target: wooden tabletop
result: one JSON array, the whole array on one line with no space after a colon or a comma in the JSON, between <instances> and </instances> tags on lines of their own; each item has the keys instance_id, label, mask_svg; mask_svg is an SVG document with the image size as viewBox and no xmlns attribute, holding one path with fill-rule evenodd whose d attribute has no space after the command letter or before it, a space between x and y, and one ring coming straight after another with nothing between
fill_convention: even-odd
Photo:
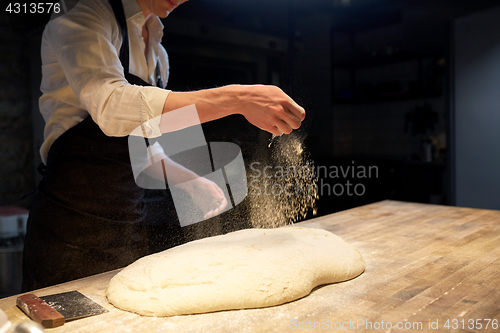
<instances>
[{"instance_id":1,"label":"wooden tabletop","mask_svg":"<svg viewBox=\"0 0 500 333\"><path fill-rule=\"evenodd\" d=\"M110 272L35 291L38 296L77 290L108 309L108 313L67 323L62 327L46 330L50 332L292 332L300 331L371 332L500 332L500 211L486 210L388 201L384 201L296 224L304 227L323 228L340 236L360 251L366 263L366 272L351 281L323 286L314 290L309 296L283 305L269 308L240 310L162 318L144 317L116 309L105 299L105 290L110 279L117 271ZM13 323L28 319L15 305L16 296L0 299L0 307Z\"/></svg>"}]
</instances>

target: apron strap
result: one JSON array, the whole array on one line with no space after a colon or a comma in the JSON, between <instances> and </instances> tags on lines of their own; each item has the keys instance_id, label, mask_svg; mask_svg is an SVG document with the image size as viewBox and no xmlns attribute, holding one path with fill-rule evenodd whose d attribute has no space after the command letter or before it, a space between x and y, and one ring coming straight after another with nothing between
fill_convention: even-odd
<instances>
[{"instance_id":1,"label":"apron strap","mask_svg":"<svg viewBox=\"0 0 500 333\"><path fill-rule=\"evenodd\" d=\"M161 73L159 64L159 60L156 64L155 75L156 73L156 83L157 87L164 89L163 83L161 77Z\"/></svg>"}]
</instances>

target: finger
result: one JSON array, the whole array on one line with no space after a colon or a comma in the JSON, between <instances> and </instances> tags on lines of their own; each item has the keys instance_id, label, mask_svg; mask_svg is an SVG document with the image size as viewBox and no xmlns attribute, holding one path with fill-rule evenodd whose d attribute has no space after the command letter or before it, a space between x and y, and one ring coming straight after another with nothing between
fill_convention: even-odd
<instances>
[{"instance_id":1,"label":"finger","mask_svg":"<svg viewBox=\"0 0 500 333\"><path fill-rule=\"evenodd\" d=\"M222 212L227 206L228 202L225 197L224 198L221 202L219 207L219 211Z\"/></svg>"},{"instance_id":2,"label":"finger","mask_svg":"<svg viewBox=\"0 0 500 333\"><path fill-rule=\"evenodd\" d=\"M226 207L227 205L227 200L222 201L224 202L220 202L218 207L213 210L212 209L213 216L220 214Z\"/></svg>"},{"instance_id":3,"label":"finger","mask_svg":"<svg viewBox=\"0 0 500 333\"><path fill-rule=\"evenodd\" d=\"M279 127L273 126L267 131L274 135L279 136L280 136L284 133L277 128Z\"/></svg>"},{"instance_id":4,"label":"finger","mask_svg":"<svg viewBox=\"0 0 500 333\"><path fill-rule=\"evenodd\" d=\"M216 209L213 209L209 211L204 215L205 220L206 219L207 219L215 216L219 214L216 211Z\"/></svg>"},{"instance_id":5,"label":"finger","mask_svg":"<svg viewBox=\"0 0 500 333\"><path fill-rule=\"evenodd\" d=\"M223 198L220 202L217 208L211 210L204 215L204 219L207 219L215 216L223 212L223 211L227 206L228 203L225 197L223 197Z\"/></svg>"},{"instance_id":6,"label":"finger","mask_svg":"<svg viewBox=\"0 0 500 333\"><path fill-rule=\"evenodd\" d=\"M284 121L280 120L277 126L277 128L280 133L280 135L284 133L285 134L289 134L291 133L293 129L289 124Z\"/></svg>"},{"instance_id":7,"label":"finger","mask_svg":"<svg viewBox=\"0 0 500 333\"><path fill-rule=\"evenodd\" d=\"M282 121L283 121L288 124L287 125L293 129L297 129L301 126L301 122L298 117L289 110L283 105L282 106L283 110L278 115Z\"/></svg>"},{"instance_id":8,"label":"finger","mask_svg":"<svg viewBox=\"0 0 500 333\"><path fill-rule=\"evenodd\" d=\"M305 109L296 103L292 98L288 97L286 101L282 104L285 108L290 114L294 116L301 122L305 119Z\"/></svg>"},{"instance_id":9,"label":"finger","mask_svg":"<svg viewBox=\"0 0 500 333\"><path fill-rule=\"evenodd\" d=\"M208 212L204 215L204 219L208 219L214 216L213 213L212 209L211 211Z\"/></svg>"}]
</instances>

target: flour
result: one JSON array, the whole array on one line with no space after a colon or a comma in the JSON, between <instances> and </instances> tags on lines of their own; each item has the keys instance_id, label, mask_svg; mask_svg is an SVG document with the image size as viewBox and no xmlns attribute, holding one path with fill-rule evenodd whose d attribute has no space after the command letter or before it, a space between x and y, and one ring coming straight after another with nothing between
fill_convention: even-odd
<instances>
[{"instance_id":1,"label":"flour","mask_svg":"<svg viewBox=\"0 0 500 333\"><path fill-rule=\"evenodd\" d=\"M250 194L247 199L251 202L249 214L249 218L253 227L262 228L274 228L294 223L304 219L310 211L315 216L317 212L316 202L318 198L316 184L318 180L313 163L309 158L304 146L304 137L294 132L288 135L274 136L270 139L269 147L272 153L268 165L287 172L276 172L270 182L272 183L271 190L266 192L262 191L259 195L251 195L252 185L250 181Z\"/></svg>"},{"instance_id":2,"label":"flour","mask_svg":"<svg viewBox=\"0 0 500 333\"><path fill-rule=\"evenodd\" d=\"M316 185L318 180L314 164L310 159L304 144L305 136L292 132L291 134L271 137L268 145L257 147L253 152L253 156L243 156L247 166L247 172L248 194L242 203L230 210L216 217L183 228L186 241L190 241L222 234L229 232L247 228L275 228L295 223L304 219L309 215L316 215L317 211L316 204L318 197ZM262 166L292 170L281 175L274 174L272 178L260 177L256 178L251 166L256 163ZM263 188L266 182L272 184L267 191ZM261 188L256 190L256 186Z\"/></svg>"}]
</instances>

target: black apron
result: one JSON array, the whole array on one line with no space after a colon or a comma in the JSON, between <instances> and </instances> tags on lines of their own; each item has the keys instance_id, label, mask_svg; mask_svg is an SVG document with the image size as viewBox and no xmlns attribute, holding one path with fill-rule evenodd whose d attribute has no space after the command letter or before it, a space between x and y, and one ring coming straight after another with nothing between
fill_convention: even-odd
<instances>
[{"instance_id":1,"label":"black apron","mask_svg":"<svg viewBox=\"0 0 500 333\"><path fill-rule=\"evenodd\" d=\"M49 151L46 167L29 215L23 261L23 292L56 284L123 267L148 254L148 240L144 222L146 211L143 199L145 191L135 183L130 162L128 143L128 137L107 137L89 115L88 117L61 135L52 145ZM124 68L125 76L129 83L144 86L152 86L139 78L129 73L129 46L125 15L120 0L110 0L116 18L121 28L123 41L120 52L120 59ZM161 87L158 65L156 72Z\"/></svg>"}]
</instances>

